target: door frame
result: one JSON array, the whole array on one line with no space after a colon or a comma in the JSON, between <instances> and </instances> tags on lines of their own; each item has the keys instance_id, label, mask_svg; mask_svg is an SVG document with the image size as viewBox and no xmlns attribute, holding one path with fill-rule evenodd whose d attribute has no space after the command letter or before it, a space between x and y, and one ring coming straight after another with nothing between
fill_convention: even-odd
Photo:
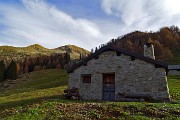
<instances>
[{"instance_id":1,"label":"door frame","mask_svg":"<svg viewBox=\"0 0 180 120\"><path fill-rule=\"evenodd\" d=\"M115 84L117 83L115 82L116 80L115 72L110 72L108 73L102 73L102 100L105 101L104 98L104 76L107 75L113 75L114 77L114 83L113 81L114 88L113 93L114 95L114 99L113 97L114 100L107 100L108 101L115 101ZM108 92L112 92L113 91L110 91ZM110 94L111 93L109 93L109 94Z\"/></svg>"}]
</instances>

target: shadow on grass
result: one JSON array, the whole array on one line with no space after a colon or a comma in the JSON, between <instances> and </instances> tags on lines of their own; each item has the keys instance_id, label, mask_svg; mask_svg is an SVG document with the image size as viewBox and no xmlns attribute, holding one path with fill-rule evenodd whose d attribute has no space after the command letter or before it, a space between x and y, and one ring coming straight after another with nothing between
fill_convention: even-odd
<instances>
[{"instance_id":1,"label":"shadow on grass","mask_svg":"<svg viewBox=\"0 0 180 120\"><path fill-rule=\"evenodd\" d=\"M3 90L0 90L0 96L5 96L19 93L32 91L37 90L53 88L58 87L64 86L68 84L68 74L63 70L57 70L54 69L50 70L45 70L32 72L35 73L31 75L31 77L24 81L23 81L24 79L22 78L15 82L16 83L10 84L11 85Z\"/></svg>"},{"instance_id":2,"label":"shadow on grass","mask_svg":"<svg viewBox=\"0 0 180 120\"><path fill-rule=\"evenodd\" d=\"M40 103L47 101L56 101L65 103L69 102L73 102L69 100L66 100L63 96L57 95L53 95L55 96L42 97L30 99L22 100L7 102L1 103L0 106L0 110L1 110L17 107L24 106L33 104Z\"/></svg>"},{"instance_id":3,"label":"shadow on grass","mask_svg":"<svg viewBox=\"0 0 180 120\"><path fill-rule=\"evenodd\" d=\"M36 87L37 88L31 87L27 87L25 88L23 87L19 89L9 90L0 91L0 95L1 97L5 96L14 95L12 94L17 94L21 93L34 91L38 90L49 89L53 88L62 87L64 89L65 86L67 86L67 83L62 83L64 84L57 84L55 85L43 86L44 85L40 86Z\"/></svg>"}]
</instances>

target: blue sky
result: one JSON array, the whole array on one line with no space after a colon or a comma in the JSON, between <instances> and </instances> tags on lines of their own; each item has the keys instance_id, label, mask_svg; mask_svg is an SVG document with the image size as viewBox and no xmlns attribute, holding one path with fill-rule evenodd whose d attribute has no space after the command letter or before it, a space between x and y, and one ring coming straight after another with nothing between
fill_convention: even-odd
<instances>
[{"instance_id":1,"label":"blue sky","mask_svg":"<svg viewBox=\"0 0 180 120\"><path fill-rule=\"evenodd\" d=\"M64 45L69 44L73 44L78 46L83 47L89 50L99 45L107 42L111 39L136 30L145 31L157 31L161 27L166 26L175 25L180 27L180 6L179 8L180 0L114 0L0 0L0 45L26 46L32 44L40 44L48 48L55 48Z\"/></svg>"},{"instance_id":2,"label":"blue sky","mask_svg":"<svg viewBox=\"0 0 180 120\"><path fill-rule=\"evenodd\" d=\"M96 17L105 17L107 16L101 9L100 1L96 0L51 0L47 1L53 4L60 9L71 15L76 18L81 17L92 19Z\"/></svg>"}]
</instances>

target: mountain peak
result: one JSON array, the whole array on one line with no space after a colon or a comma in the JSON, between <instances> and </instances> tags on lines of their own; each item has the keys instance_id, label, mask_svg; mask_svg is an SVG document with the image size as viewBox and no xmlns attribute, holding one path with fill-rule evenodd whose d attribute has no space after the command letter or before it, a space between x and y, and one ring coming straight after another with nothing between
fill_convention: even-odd
<instances>
[{"instance_id":1,"label":"mountain peak","mask_svg":"<svg viewBox=\"0 0 180 120\"><path fill-rule=\"evenodd\" d=\"M34 45L30 45L26 47L28 48L41 49L48 49L38 44L32 44Z\"/></svg>"},{"instance_id":2,"label":"mountain peak","mask_svg":"<svg viewBox=\"0 0 180 120\"><path fill-rule=\"evenodd\" d=\"M61 53L66 52L70 54L71 54L71 58L74 59L78 59L80 55L87 56L90 52L86 50L83 48L78 47L74 45L67 45L54 49L49 49L42 46L38 44L32 44L34 45L30 45L26 47L22 47L6 46L0 46L0 59L18 58L25 58L31 56L36 57L40 55L50 55L54 53Z\"/></svg>"},{"instance_id":3,"label":"mountain peak","mask_svg":"<svg viewBox=\"0 0 180 120\"><path fill-rule=\"evenodd\" d=\"M58 50L65 51L70 54L72 59L77 59L81 56L79 55L84 56L86 56L91 53L87 50L83 48L73 45L64 45L66 46L62 46L55 49L56 50Z\"/></svg>"},{"instance_id":4,"label":"mountain peak","mask_svg":"<svg viewBox=\"0 0 180 120\"><path fill-rule=\"evenodd\" d=\"M83 48L73 45L64 45L66 46L62 46L57 48L56 49L65 51L69 53L73 53L73 52L77 53L81 54L80 53L87 54L91 53L87 50Z\"/></svg>"}]
</instances>

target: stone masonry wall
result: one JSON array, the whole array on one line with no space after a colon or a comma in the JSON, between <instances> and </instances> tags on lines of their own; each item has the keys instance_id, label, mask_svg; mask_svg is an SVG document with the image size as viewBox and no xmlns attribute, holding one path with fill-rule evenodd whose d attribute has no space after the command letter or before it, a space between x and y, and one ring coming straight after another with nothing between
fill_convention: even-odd
<instances>
[{"instance_id":1,"label":"stone masonry wall","mask_svg":"<svg viewBox=\"0 0 180 120\"><path fill-rule=\"evenodd\" d=\"M76 69L75 69L73 73L70 73L69 78L69 88L71 88L75 87L79 89L79 92L82 99L87 100L102 100L103 84L103 77L102 73L110 73L114 72L115 74L115 100L117 101L121 100L122 94L124 95L135 96L149 96L155 100L162 100L169 99L169 92L167 83L167 79L165 71L165 69L161 68L155 68L154 64L151 64L144 61L138 59L132 60L131 60L130 56L125 55L121 54L121 56L117 56L115 51L107 51L100 54L98 59L93 59L87 62L87 66L83 65ZM91 84L83 83L81 78L82 74L91 74Z\"/></svg>"}]
</instances>

